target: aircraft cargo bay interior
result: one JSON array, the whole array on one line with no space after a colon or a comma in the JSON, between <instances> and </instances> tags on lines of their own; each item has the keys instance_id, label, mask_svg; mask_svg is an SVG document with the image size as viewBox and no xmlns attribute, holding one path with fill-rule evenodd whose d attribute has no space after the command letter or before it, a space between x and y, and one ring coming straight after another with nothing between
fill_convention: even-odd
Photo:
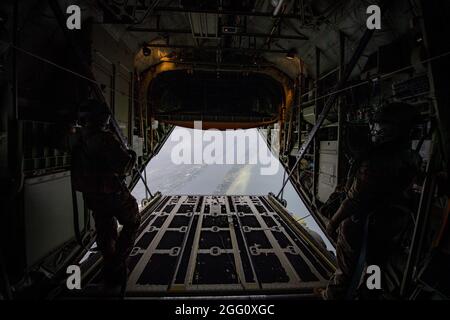
<instances>
[{"instance_id":1,"label":"aircraft cargo bay interior","mask_svg":"<svg viewBox=\"0 0 450 320\"><path fill-rule=\"evenodd\" d=\"M450 296L449 163L450 129L450 43L445 39L450 31L450 1L441 0L240 0L5 0L0 5L0 175L1 197L0 230L0 300L33 300L136 299L172 301L244 300L448 300Z\"/></svg>"}]
</instances>

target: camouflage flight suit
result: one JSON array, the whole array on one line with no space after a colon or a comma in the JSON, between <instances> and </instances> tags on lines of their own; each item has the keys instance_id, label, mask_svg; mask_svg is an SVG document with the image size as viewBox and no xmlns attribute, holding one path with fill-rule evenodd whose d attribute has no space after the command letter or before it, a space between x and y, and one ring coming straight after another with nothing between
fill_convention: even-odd
<instances>
[{"instance_id":1,"label":"camouflage flight suit","mask_svg":"<svg viewBox=\"0 0 450 320\"><path fill-rule=\"evenodd\" d=\"M111 132L88 127L81 129L80 140L76 145L73 151L72 179L75 188L83 192L88 208L92 210L97 234L97 244L103 256L105 276L113 276L120 267L123 271L126 260L134 245L140 223L140 217L136 201L124 184L123 179L131 170L135 161L135 156L124 148ZM117 220L123 227L119 235L117 229Z\"/></svg>"},{"instance_id":2,"label":"camouflage flight suit","mask_svg":"<svg viewBox=\"0 0 450 320\"><path fill-rule=\"evenodd\" d=\"M419 171L420 165L420 157L413 151L401 146L392 143L379 146L370 151L368 155L359 161L359 165L346 189L346 196L339 208L330 221L331 226L327 231L336 239L337 271L331 280L325 293L325 297L329 299L341 299L345 297L359 258L363 236L365 218L369 217L367 253L366 263L380 266L383 278L382 282L387 291L394 291L401 281L399 274L402 270L394 270L402 261L391 261L402 256L402 242L411 225L411 210L407 207L411 204L406 195Z\"/></svg>"}]
</instances>

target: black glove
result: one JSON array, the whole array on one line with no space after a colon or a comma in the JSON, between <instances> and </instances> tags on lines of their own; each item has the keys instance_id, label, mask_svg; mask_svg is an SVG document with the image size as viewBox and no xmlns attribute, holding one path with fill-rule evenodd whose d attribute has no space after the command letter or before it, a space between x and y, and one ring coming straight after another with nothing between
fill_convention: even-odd
<instances>
[{"instance_id":1,"label":"black glove","mask_svg":"<svg viewBox=\"0 0 450 320\"><path fill-rule=\"evenodd\" d=\"M337 241L338 231L339 224L337 227L330 219L326 225L326 231L329 236L335 241Z\"/></svg>"},{"instance_id":2,"label":"black glove","mask_svg":"<svg viewBox=\"0 0 450 320\"><path fill-rule=\"evenodd\" d=\"M130 156L132 159L132 163L134 164L137 158L137 155L135 151L131 149L129 149L128 152Z\"/></svg>"}]
</instances>

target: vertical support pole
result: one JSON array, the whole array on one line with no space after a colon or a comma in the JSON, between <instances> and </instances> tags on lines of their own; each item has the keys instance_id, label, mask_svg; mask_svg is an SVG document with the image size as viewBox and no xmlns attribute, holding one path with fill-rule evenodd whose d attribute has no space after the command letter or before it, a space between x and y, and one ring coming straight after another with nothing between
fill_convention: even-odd
<instances>
[{"instance_id":1,"label":"vertical support pole","mask_svg":"<svg viewBox=\"0 0 450 320\"><path fill-rule=\"evenodd\" d=\"M339 80L342 80L345 72L346 60L345 51L346 53L346 36L341 30L339 33L340 44L340 48L339 53L340 51L339 60L340 61L339 68Z\"/></svg>"},{"instance_id":2,"label":"vertical support pole","mask_svg":"<svg viewBox=\"0 0 450 320\"><path fill-rule=\"evenodd\" d=\"M286 112L287 116L285 120L284 131L284 138L283 136L284 144L283 153L286 155L288 160L287 165L289 161L289 157L291 150L292 144L292 140L294 128L294 121L296 117L296 114L298 106L299 96L299 92L298 88L299 84L298 79L295 88L294 101L290 107L288 112Z\"/></svg>"},{"instance_id":3,"label":"vertical support pole","mask_svg":"<svg viewBox=\"0 0 450 320\"><path fill-rule=\"evenodd\" d=\"M133 148L133 138L134 118L134 74L131 70L129 73L130 84L129 87L129 96L128 103L129 107L128 112L128 127L127 125L128 131L128 145Z\"/></svg>"},{"instance_id":4,"label":"vertical support pole","mask_svg":"<svg viewBox=\"0 0 450 320\"><path fill-rule=\"evenodd\" d=\"M143 106L140 100L139 103L139 129L140 135L145 141L144 127L143 110ZM144 144L143 149L145 146Z\"/></svg>"},{"instance_id":5,"label":"vertical support pole","mask_svg":"<svg viewBox=\"0 0 450 320\"><path fill-rule=\"evenodd\" d=\"M148 112L149 104L147 100L148 99L144 99L145 102L142 107L143 115L143 132L145 151L147 157L150 152L149 151L149 146L148 127Z\"/></svg>"},{"instance_id":6,"label":"vertical support pole","mask_svg":"<svg viewBox=\"0 0 450 320\"><path fill-rule=\"evenodd\" d=\"M149 126L150 134L150 153L148 154L152 155L154 152L154 151L155 129L153 129L153 118L150 118L150 128Z\"/></svg>"},{"instance_id":7,"label":"vertical support pole","mask_svg":"<svg viewBox=\"0 0 450 320\"><path fill-rule=\"evenodd\" d=\"M321 54L320 50L317 46L315 49L315 58L316 66L315 64L316 78L315 103L314 108L315 110L314 115L315 119L315 123L317 123L319 113L321 112L320 103L317 99L320 95L320 60ZM320 140L319 139L319 135L315 135L314 139L313 150L313 178L312 199L314 204L316 202L317 180L318 173L319 151Z\"/></svg>"},{"instance_id":8,"label":"vertical support pole","mask_svg":"<svg viewBox=\"0 0 450 320\"><path fill-rule=\"evenodd\" d=\"M338 151L337 164L337 174L336 172L337 185L339 185L342 179L341 180L342 174L341 176L343 159L341 159L343 155L342 154L342 148L343 142L342 144L343 130L344 130L343 125L344 122L343 119L344 110L343 112L344 103L343 98L339 96L338 105L338 120L337 147ZM341 30L339 33L340 44L339 71L339 80L341 81L344 75L346 62L345 52L346 36Z\"/></svg>"},{"instance_id":9,"label":"vertical support pole","mask_svg":"<svg viewBox=\"0 0 450 320\"><path fill-rule=\"evenodd\" d=\"M147 166L145 166L143 172L144 170L144 184L147 185L147 177L146 170ZM145 189L145 199L148 199L148 193L147 188L143 188Z\"/></svg>"},{"instance_id":10,"label":"vertical support pole","mask_svg":"<svg viewBox=\"0 0 450 320\"><path fill-rule=\"evenodd\" d=\"M112 73L111 80L110 105L111 111L115 118L116 115L115 111L115 106L116 82L116 67L114 63L112 63Z\"/></svg>"},{"instance_id":11,"label":"vertical support pole","mask_svg":"<svg viewBox=\"0 0 450 320\"><path fill-rule=\"evenodd\" d=\"M297 144L300 149L301 142L301 138L302 134L301 129L302 111L301 107L302 103L302 97L304 89L303 68L303 64L301 60L301 73L299 79L299 87L297 92L298 96L297 107L297 130L298 134L297 139Z\"/></svg>"}]
</instances>

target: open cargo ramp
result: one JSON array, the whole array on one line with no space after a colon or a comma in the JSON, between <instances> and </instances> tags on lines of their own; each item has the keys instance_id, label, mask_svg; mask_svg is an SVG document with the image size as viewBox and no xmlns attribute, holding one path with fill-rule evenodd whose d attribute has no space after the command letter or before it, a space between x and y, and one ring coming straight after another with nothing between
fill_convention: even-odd
<instances>
[{"instance_id":1,"label":"open cargo ramp","mask_svg":"<svg viewBox=\"0 0 450 320\"><path fill-rule=\"evenodd\" d=\"M196 195L180 196L164 196L155 204L144 209L142 213L145 218L134 248L130 256L130 273L124 295L136 297L152 296L209 295L298 294L307 296L312 294L314 288L325 286L335 269L333 256L324 248L271 196L208 196Z\"/></svg>"}]
</instances>

